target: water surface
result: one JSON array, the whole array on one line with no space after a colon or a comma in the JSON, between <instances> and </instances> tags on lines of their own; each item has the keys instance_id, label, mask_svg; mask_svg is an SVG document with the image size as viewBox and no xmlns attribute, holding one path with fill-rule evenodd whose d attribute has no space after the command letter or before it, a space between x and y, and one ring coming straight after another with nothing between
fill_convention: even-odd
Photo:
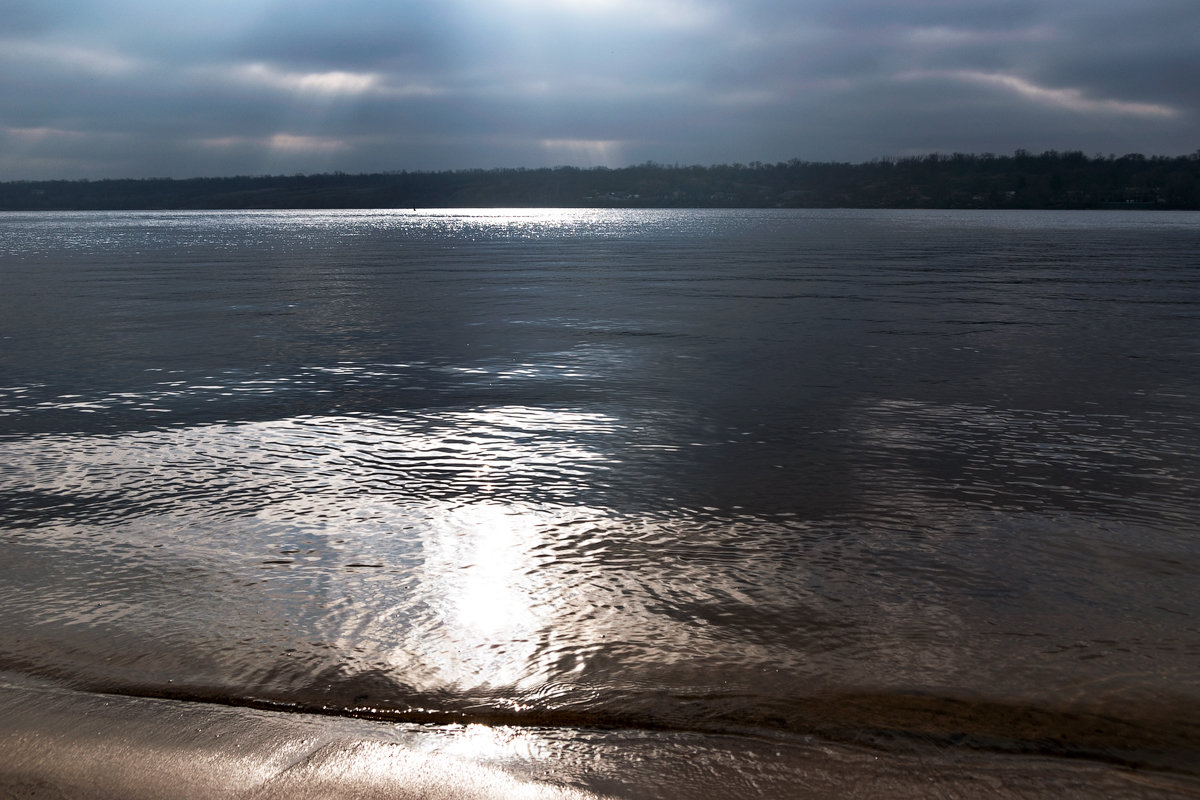
<instances>
[{"instance_id":1,"label":"water surface","mask_svg":"<svg viewBox=\"0 0 1200 800\"><path fill-rule=\"evenodd\" d=\"M927 747L1070 755L1197 773L1200 711L1200 406L1200 214L1154 212L524 211L3 214L0 225L0 669L92 690L287 707L415 722L495 722L777 737L824 737L891 750Z\"/></svg>"}]
</instances>

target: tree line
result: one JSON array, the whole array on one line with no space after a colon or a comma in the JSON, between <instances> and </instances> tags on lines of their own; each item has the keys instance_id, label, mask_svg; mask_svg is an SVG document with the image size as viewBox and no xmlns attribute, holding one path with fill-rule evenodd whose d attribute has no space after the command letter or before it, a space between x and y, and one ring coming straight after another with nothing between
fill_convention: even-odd
<instances>
[{"instance_id":1,"label":"tree line","mask_svg":"<svg viewBox=\"0 0 1200 800\"><path fill-rule=\"evenodd\" d=\"M0 210L123 210L515 207L698 207L1082 209L1121 208L1200 209L1200 150L1186 156L1086 155L1079 151L1031 153L1020 149L1011 155L943 153L856 163L802 161L701 166L665 165L651 162L620 168L530 168L275 176L242 176L217 178L14 181L0 183Z\"/></svg>"}]
</instances>

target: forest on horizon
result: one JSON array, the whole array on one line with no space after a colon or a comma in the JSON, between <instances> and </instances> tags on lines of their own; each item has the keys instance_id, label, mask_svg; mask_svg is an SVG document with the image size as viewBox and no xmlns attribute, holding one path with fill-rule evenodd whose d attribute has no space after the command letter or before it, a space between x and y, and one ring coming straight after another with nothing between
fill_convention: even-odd
<instances>
[{"instance_id":1,"label":"forest on horizon","mask_svg":"<svg viewBox=\"0 0 1200 800\"><path fill-rule=\"evenodd\" d=\"M1087 155L1077 151L1032 153L1019 149L1011 155L941 153L856 163L792 161L705 166L666 165L650 162L621 168L589 167L502 168L350 174L339 172L306 175L27 181L0 182L0 210L177 210L526 207L607 207L686 208L691 207L1077 209L1125 208L1200 209L1200 149L1186 156Z\"/></svg>"}]
</instances>

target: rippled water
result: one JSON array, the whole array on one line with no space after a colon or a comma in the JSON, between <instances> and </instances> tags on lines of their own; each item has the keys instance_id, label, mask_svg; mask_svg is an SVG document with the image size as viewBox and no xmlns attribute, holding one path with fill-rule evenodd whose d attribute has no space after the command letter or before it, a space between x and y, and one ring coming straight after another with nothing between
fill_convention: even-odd
<instances>
[{"instance_id":1,"label":"rippled water","mask_svg":"<svg viewBox=\"0 0 1200 800\"><path fill-rule=\"evenodd\" d=\"M0 214L0 669L96 690L265 704L420 721L491 721L828 737L888 748L923 744L1080 755L1198 772L1200 683L1200 215L1185 213L738 211L460 211L456 212Z\"/></svg>"}]
</instances>

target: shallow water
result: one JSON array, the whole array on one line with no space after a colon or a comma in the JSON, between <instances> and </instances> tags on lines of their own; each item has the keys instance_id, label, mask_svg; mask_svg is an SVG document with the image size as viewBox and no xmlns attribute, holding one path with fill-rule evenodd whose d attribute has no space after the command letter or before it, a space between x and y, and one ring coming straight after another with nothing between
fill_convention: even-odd
<instances>
[{"instance_id":1,"label":"shallow water","mask_svg":"<svg viewBox=\"0 0 1200 800\"><path fill-rule=\"evenodd\" d=\"M893 750L934 747L1082 756L1167 769L1200 772L1200 519L1200 214L1155 212L525 211L449 212L85 213L0 215L0 654L0 668L86 689L305 709L409 721L620 727L759 736L817 736Z\"/></svg>"}]
</instances>

